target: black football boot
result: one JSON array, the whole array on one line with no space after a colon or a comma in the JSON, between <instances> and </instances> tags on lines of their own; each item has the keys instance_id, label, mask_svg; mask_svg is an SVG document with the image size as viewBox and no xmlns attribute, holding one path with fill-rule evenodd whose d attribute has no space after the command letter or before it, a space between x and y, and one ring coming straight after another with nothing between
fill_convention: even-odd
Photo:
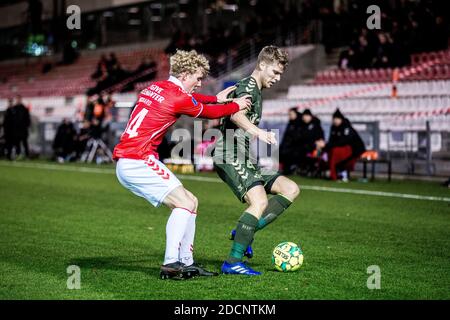
<instances>
[{"instance_id":1,"label":"black football boot","mask_svg":"<svg viewBox=\"0 0 450 320\"><path fill-rule=\"evenodd\" d=\"M183 267L182 270L183 275L184 275L189 278L195 276L216 276L220 275L216 272L208 271L204 269L202 265L195 263L191 264L193 265Z\"/></svg>"}]
</instances>

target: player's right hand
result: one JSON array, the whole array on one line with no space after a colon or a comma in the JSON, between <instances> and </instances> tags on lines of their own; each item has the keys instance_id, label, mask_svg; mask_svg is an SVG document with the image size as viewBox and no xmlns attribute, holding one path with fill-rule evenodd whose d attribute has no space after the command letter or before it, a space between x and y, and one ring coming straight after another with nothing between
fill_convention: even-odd
<instances>
[{"instance_id":1,"label":"player's right hand","mask_svg":"<svg viewBox=\"0 0 450 320\"><path fill-rule=\"evenodd\" d=\"M244 95L244 96L237 98L233 99L233 102L237 103L239 106L240 110L249 110L251 106L251 99L250 101L251 95Z\"/></svg>"},{"instance_id":2,"label":"player's right hand","mask_svg":"<svg viewBox=\"0 0 450 320\"><path fill-rule=\"evenodd\" d=\"M230 86L220 92L216 95L217 97L217 102L220 103L226 103L232 100L227 98L229 94L235 90L236 90L237 87L235 86Z\"/></svg>"},{"instance_id":3,"label":"player's right hand","mask_svg":"<svg viewBox=\"0 0 450 320\"><path fill-rule=\"evenodd\" d=\"M258 136L257 134L258 139L268 144L271 144L276 145L277 143L276 137L274 132L272 132L260 129L258 132Z\"/></svg>"}]
</instances>

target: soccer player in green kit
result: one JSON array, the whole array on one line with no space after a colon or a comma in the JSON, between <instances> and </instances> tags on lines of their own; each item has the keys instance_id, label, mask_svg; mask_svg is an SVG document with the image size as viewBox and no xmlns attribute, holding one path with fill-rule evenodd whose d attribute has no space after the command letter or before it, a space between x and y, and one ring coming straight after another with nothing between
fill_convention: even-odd
<instances>
[{"instance_id":1,"label":"soccer player in green kit","mask_svg":"<svg viewBox=\"0 0 450 320\"><path fill-rule=\"evenodd\" d=\"M239 112L223 119L221 128L222 136L218 139L213 157L215 169L220 177L232 190L241 202L247 203L248 207L239 219L236 229L232 231L231 236L233 243L228 259L223 263L221 270L223 274L254 275L262 274L254 270L241 260L246 256L250 259L253 255L251 247L255 232L264 228L284 212L292 203L299 194L299 189L296 183L276 172L266 172L260 169L250 151L250 140L255 137L268 144L277 144L275 134L258 128L262 112L262 89L271 87L278 82L288 63L287 54L279 48L274 46L265 46L259 54L255 69L251 75L237 83L237 88L229 98L251 95L252 105L248 112ZM269 200L268 194L272 194Z\"/></svg>"}]
</instances>

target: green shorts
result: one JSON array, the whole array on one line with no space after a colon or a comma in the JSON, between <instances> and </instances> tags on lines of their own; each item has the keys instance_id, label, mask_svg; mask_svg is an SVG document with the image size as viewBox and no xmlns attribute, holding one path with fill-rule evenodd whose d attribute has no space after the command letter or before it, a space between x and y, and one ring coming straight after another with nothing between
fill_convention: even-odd
<instances>
[{"instance_id":1,"label":"green shorts","mask_svg":"<svg viewBox=\"0 0 450 320\"><path fill-rule=\"evenodd\" d=\"M269 193L275 180L282 174L273 171L265 173L261 173L261 169L257 165L253 164L249 161L245 164L235 161L231 163L214 164L215 169L222 180L228 185L239 200L244 203L245 202L244 197L249 190L255 186L260 185L264 186L267 193Z\"/></svg>"}]
</instances>

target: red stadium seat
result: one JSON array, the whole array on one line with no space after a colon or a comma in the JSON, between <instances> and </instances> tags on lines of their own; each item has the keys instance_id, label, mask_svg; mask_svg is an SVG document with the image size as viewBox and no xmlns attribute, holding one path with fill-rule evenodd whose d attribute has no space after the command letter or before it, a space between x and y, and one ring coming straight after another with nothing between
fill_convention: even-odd
<instances>
[{"instance_id":1,"label":"red stadium seat","mask_svg":"<svg viewBox=\"0 0 450 320\"><path fill-rule=\"evenodd\" d=\"M34 63L13 63L6 65L0 66L0 73L7 81L4 83L0 84L0 93L4 96L12 95L19 91L24 96L49 96L60 95L65 96L85 93L86 89L95 85L95 81L89 77L95 70L98 61L100 57L100 53L80 57L75 64L67 66L58 66L54 68L47 74L42 74L42 63L38 62ZM159 49L152 49L130 50L116 53L118 59L125 69L134 70L146 55L151 54L156 58L154 59L162 62L158 64L158 70L161 75L167 74L168 70L168 66L164 52Z\"/></svg>"}]
</instances>

